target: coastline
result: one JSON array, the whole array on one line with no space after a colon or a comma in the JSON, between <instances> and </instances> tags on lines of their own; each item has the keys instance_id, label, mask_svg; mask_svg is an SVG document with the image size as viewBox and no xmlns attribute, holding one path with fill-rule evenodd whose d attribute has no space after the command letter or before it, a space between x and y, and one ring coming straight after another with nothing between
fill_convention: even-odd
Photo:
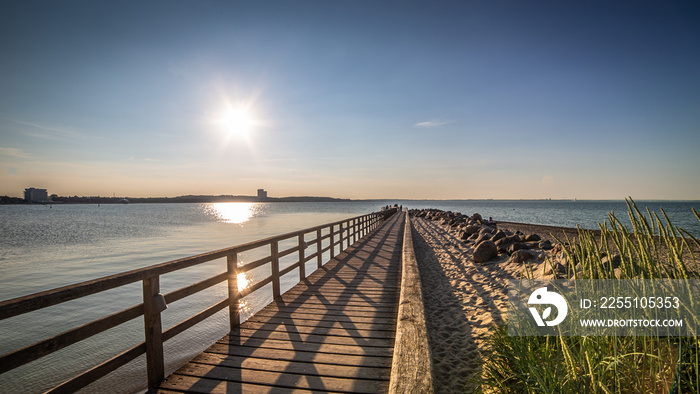
<instances>
[{"instance_id":1,"label":"coastline","mask_svg":"<svg viewBox=\"0 0 700 394\"><path fill-rule=\"evenodd\" d=\"M435 210L411 210L411 218L414 249L422 284L426 326L433 370L434 392L470 392L478 389L484 356L489 352L487 341L496 326L504 323L508 307L508 281L528 275L540 278L552 278L556 275L545 261L556 261L563 256L555 238L577 242L579 231L575 228L500 221L490 225L485 220L477 222L472 217ZM532 254L519 257L517 252L509 253L505 251L498 253L487 261L476 262L475 253L480 238L492 228L507 234L518 234L523 241L533 234L554 245L546 250L535 250ZM468 222L479 226L476 239L469 239L464 232ZM434 217L418 217L432 211ZM485 237L498 238L492 234Z\"/></svg>"},{"instance_id":2,"label":"coastline","mask_svg":"<svg viewBox=\"0 0 700 394\"><path fill-rule=\"evenodd\" d=\"M430 348L435 392L471 392L479 390L483 380L482 369L486 356L491 354L489 339L497 326L504 324L508 309L508 280L529 277L539 279L569 278L580 267L569 264L561 243L579 244L579 230L574 228L502 221L490 222L476 214L471 217L435 209L410 210L414 248L422 283L427 335ZM486 260L480 254L481 245L488 243L498 244L507 237L513 237L523 244L529 244L527 248L504 248L500 245ZM619 255L613 247L610 257L601 256L603 264L611 264L611 275L621 278ZM585 230L600 242L601 230ZM662 252L657 263L668 264L668 259ZM661 237L653 237L658 239L660 250L666 250ZM699 252L697 245L689 245L694 253ZM690 265L695 271L700 267Z\"/></svg>"}]
</instances>

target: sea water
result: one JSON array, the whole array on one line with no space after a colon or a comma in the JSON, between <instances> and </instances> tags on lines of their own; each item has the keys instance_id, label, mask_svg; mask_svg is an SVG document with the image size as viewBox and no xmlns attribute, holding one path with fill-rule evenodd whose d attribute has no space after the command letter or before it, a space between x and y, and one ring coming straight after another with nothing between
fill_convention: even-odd
<instances>
[{"instance_id":1,"label":"sea water","mask_svg":"<svg viewBox=\"0 0 700 394\"><path fill-rule=\"evenodd\" d=\"M595 228L613 212L624 221L627 209L624 201L518 201L484 200L478 201L376 200L367 201L319 203L237 203L181 204L77 205L32 205L0 206L0 301L9 299L281 234L377 211L383 206L397 204L410 208L435 208L468 214L478 213L496 220L574 227ZM0 376L0 392L41 392L143 341L143 320L138 318ZM0 355L143 302L141 283L126 286L23 315L0 321ZM170 372L228 332L228 311L224 310L165 343L166 372ZM87 391L133 392L145 389L145 357L142 356L87 388ZM164 330L226 297L226 285L222 284L179 301L162 313ZM166 293L225 271L225 260L219 260L165 275L161 279L161 292ZM640 201L637 205L657 211L662 206L674 224L700 237L700 222L693 216L691 208L700 209L699 202L676 202ZM264 288L244 299L243 319L271 301L271 292ZM269 270L248 273L246 280L253 282L269 275ZM298 278L288 278L283 284L283 289L292 287ZM256 257L241 255L241 259L251 261Z\"/></svg>"}]
</instances>

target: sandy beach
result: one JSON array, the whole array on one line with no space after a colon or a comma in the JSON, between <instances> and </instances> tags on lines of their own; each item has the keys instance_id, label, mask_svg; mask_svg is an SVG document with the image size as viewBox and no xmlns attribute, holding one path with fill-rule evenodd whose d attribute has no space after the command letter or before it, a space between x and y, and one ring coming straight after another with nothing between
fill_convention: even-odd
<instances>
[{"instance_id":1,"label":"sandy beach","mask_svg":"<svg viewBox=\"0 0 700 394\"><path fill-rule=\"evenodd\" d=\"M477 263L474 258L474 245L461 239L459 228L444 224L439 220L433 220L412 216L414 247L421 277L428 335L433 364L434 384L437 393L469 392L476 387L469 380L478 381L481 362L480 357L486 350L485 340L495 324L502 323L507 311L507 279L523 276L526 266L531 265L537 277L545 277L542 261L546 254L558 253L555 247L524 262L516 262L505 252L484 263ZM550 233L562 238L565 232L571 237L577 234L575 229L514 223L498 223L498 230L540 235L542 239L554 240Z\"/></svg>"}]
</instances>

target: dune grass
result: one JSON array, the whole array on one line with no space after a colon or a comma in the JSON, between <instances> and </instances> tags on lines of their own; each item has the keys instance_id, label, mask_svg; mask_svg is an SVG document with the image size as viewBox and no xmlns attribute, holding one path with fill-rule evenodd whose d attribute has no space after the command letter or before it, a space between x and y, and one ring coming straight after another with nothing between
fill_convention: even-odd
<instances>
[{"instance_id":1,"label":"dune grass","mask_svg":"<svg viewBox=\"0 0 700 394\"><path fill-rule=\"evenodd\" d=\"M700 393L700 342L698 337L624 336L508 336L507 325L495 327L494 335L488 340L490 350L483 361L482 375L474 381L480 383L482 392L488 393ZM557 240L562 244L569 263L566 277L580 279L654 279L658 278L679 279L699 279L697 251L700 247L699 239L672 225L662 208L660 216L646 209L646 216L639 209L631 198L627 202L631 228L627 227L611 212L607 221L599 225L600 234L579 228L577 241L569 239ZM617 273L612 264L605 264L604 256L609 256L620 254L620 262ZM700 214L693 209L693 213L700 221Z\"/></svg>"}]
</instances>

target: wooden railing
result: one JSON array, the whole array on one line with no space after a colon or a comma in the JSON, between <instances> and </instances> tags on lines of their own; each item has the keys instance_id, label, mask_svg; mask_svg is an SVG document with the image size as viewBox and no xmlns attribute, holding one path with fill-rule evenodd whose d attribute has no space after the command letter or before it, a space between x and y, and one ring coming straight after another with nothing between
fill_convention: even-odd
<instances>
[{"instance_id":1,"label":"wooden railing","mask_svg":"<svg viewBox=\"0 0 700 394\"><path fill-rule=\"evenodd\" d=\"M298 268L300 281L306 277L306 263L316 258L319 269L323 264L323 254L327 251L332 258L371 231L375 229L396 210L389 210L313 227L228 248L139 269L0 302L0 320L8 318L123 286L138 281L143 282L143 303L99 319L25 347L0 356L0 370L1 374L139 317L144 316L145 341L53 388L48 392L72 392L88 385L145 353L147 364L148 388L154 388L162 381L165 373L163 343L228 306L230 329L240 325L239 300L271 282L274 299L281 295L280 277ZM228 297L164 331L161 322L161 312L170 304L224 281L228 281ZM204 280L163 295L160 291L160 277L165 274L214 260L226 258L226 271ZM270 263L271 275L239 291L237 274L244 273ZM267 257L241 265L237 262L239 253L267 246L271 249ZM281 269L279 259L296 253L298 257L296 262ZM280 242L294 240L297 246L279 251ZM315 253L306 255L307 246L316 244ZM327 238L327 246L322 246Z\"/></svg>"}]
</instances>

